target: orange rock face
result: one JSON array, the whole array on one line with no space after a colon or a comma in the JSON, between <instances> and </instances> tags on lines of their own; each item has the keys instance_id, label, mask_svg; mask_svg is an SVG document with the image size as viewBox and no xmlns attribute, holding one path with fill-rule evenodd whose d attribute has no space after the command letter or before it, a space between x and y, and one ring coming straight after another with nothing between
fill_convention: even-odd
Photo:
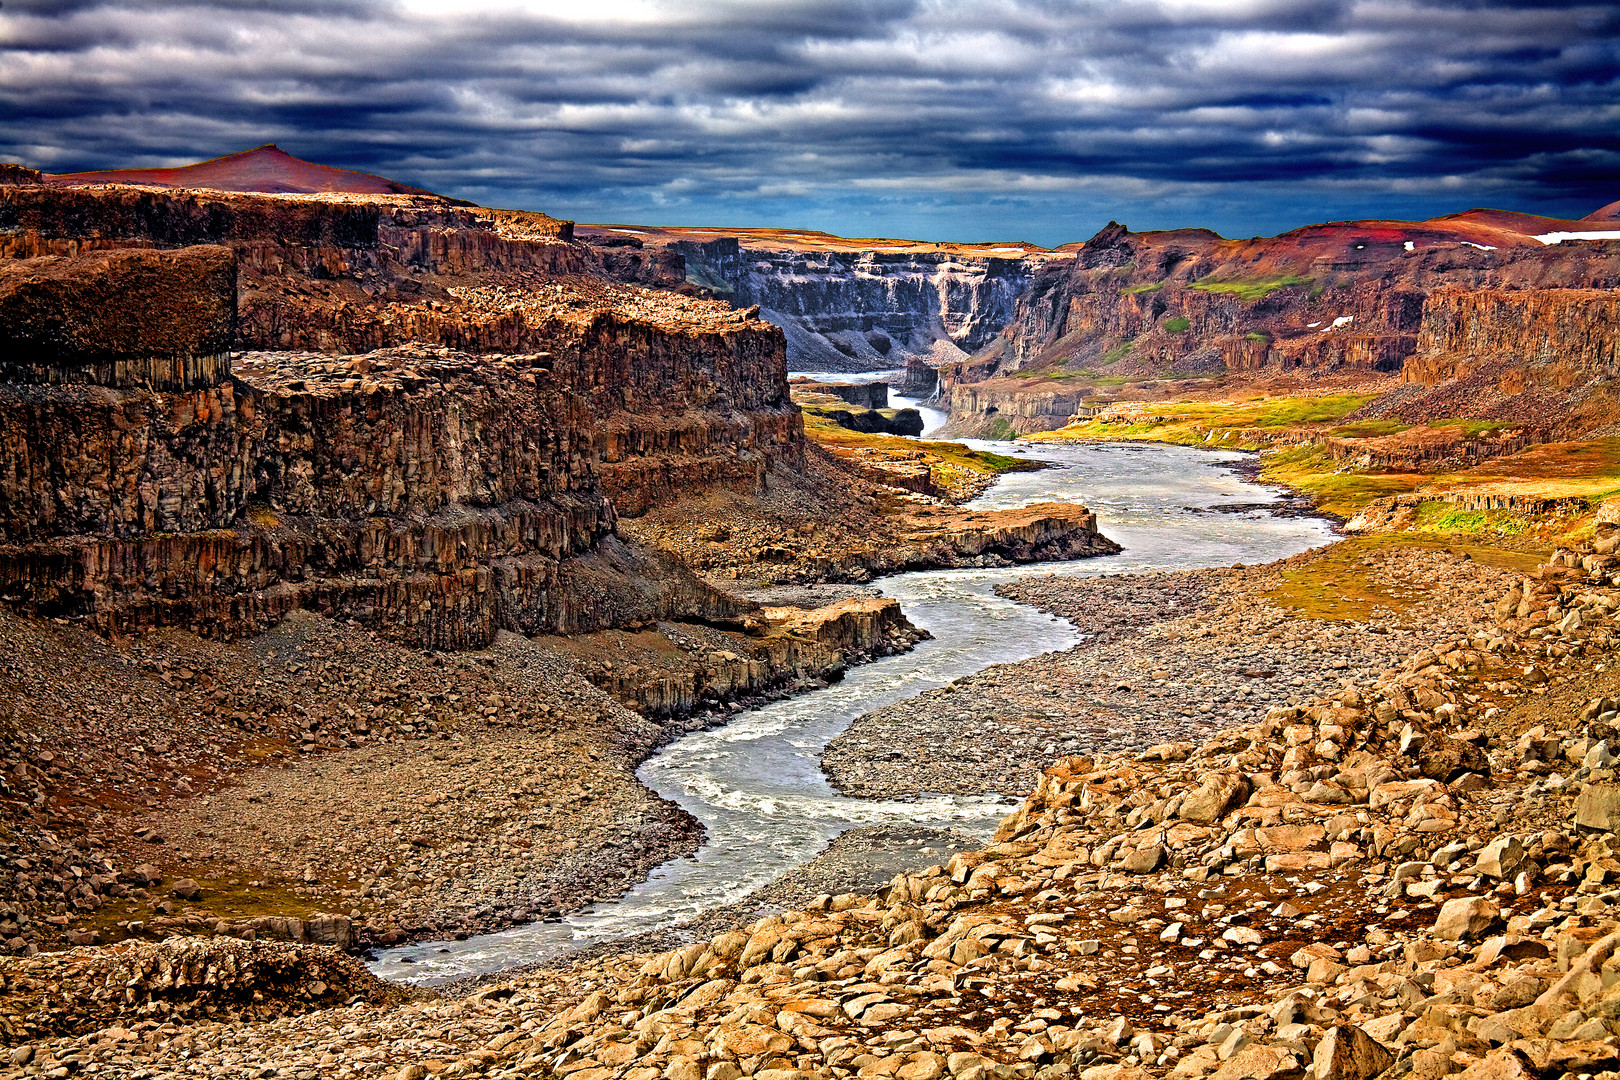
<instances>
[{"instance_id":1,"label":"orange rock face","mask_svg":"<svg viewBox=\"0 0 1620 1080\"><path fill-rule=\"evenodd\" d=\"M227 378L236 327L236 259L230 248L197 246L169 252L129 250L0 262L0 377L9 382L76 383L182 390L215 385Z\"/></svg>"},{"instance_id":2,"label":"orange rock face","mask_svg":"<svg viewBox=\"0 0 1620 1080\"><path fill-rule=\"evenodd\" d=\"M124 186L0 186L0 272L18 285L10 331L40 361L0 381L0 591L21 607L114 628L164 622L219 635L254 632L299 606L345 616L419 646L464 647L488 643L499 630L572 632L672 616L730 621L750 606L710 590L674 559L618 540L614 521L667 498L717 485L757 494L770 468L803 460L802 420L788 398L781 331L724 305L607 281L565 221L408 195L258 195ZM206 347L219 355L218 368L161 380L153 360ZM67 385L108 351L147 358L145 367L93 368L101 387ZM240 284L239 321L200 315L203 291L227 314L236 312ZM225 379L230 348L251 350Z\"/></svg>"}]
</instances>

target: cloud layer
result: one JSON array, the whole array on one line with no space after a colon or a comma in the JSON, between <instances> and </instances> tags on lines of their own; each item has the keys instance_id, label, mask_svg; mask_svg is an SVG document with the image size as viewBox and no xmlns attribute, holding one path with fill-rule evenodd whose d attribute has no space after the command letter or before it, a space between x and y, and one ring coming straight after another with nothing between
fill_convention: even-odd
<instances>
[{"instance_id":1,"label":"cloud layer","mask_svg":"<svg viewBox=\"0 0 1620 1080\"><path fill-rule=\"evenodd\" d=\"M581 220L814 227L846 233L1057 243L1084 237L1112 216L1139 228L1200 224L1241 236L1350 216L1423 216L1481 204L1576 217L1620 196L1620 10L1611 5L1305 0L757 0L530 0L194 0L170 3L6 0L0 16L0 157L55 171L180 164L272 141L297 155L492 204L540 209Z\"/></svg>"}]
</instances>

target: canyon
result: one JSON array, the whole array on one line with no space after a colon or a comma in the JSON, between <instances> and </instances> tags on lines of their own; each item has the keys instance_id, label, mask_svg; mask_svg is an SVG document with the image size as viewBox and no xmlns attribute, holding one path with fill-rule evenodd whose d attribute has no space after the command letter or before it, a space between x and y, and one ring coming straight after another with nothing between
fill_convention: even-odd
<instances>
[{"instance_id":1,"label":"canyon","mask_svg":"<svg viewBox=\"0 0 1620 1080\"><path fill-rule=\"evenodd\" d=\"M188 167L59 175L0 168L0 932L0 1076L568 1077L572 1080L1298 1080L1617 1076L1620 520L1619 241L1542 239L1602 226L1481 210L1423 222L1339 222L1253 240L1109 227L1065 248L853 239L785 230L592 225L484 207L262 148ZM999 439L971 446L924 437L926 408L891 408L890 388L949 409L946 434ZM790 867L767 885L716 845ZM1249 481L1255 472L1305 493L1288 499Z\"/></svg>"},{"instance_id":2,"label":"canyon","mask_svg":"<svg viewBox=\"0 0 1620 1080\"><path fill-rule=\"evenodd\" d=\"M759 306L763 317L785 329L790 367L795 370L854 371L902 368L919 359L929 367L976 352L995 338L1013 317L1018 297L1052 254L1028 244L949 245L887 239L862 240L786 230L738 230L587 226L578 235L603 251L635 251L640 259L679 268L683 281L739 308Z\"/></svg>"}]
</instances>

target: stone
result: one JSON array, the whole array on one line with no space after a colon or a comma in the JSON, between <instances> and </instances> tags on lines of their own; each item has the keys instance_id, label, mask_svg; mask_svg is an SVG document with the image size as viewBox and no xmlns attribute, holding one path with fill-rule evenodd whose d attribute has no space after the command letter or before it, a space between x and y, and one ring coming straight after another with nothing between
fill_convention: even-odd
<instances>
[{"instance_id":1,"label":"stone","mask_svg":"<svg viewBox=\"0 0 1620 1080\"><path fill-rule=\"evenodd\" d=\"M1140 874L1151 873L1161 865L1165 857L1164 845L1152 844L1136 849L1122 860L1121 867L1128 872Z\"/></svg>"},{"instance_id":2,"label":"stone","mask_svg":"<svg viewBox=\"0 0 1620 1080\"><path fill-rule=\"evenodd\" d=\"M1442 907L1431 931L1436 938L1454 941L1481 937L1500 923L1500 910L1494 902L1480 897L1460 897L1446 902Z\"/></svg>"},{"instance_id":3,"label":"stone","mask_svg":"<svg viewBox=\"0 0 1620 1080\"><path fill-rule=\"evenodd\" d=\"M1575 821L1578 826L1612 832L1620 828L1620 784L1598 783L1587 783L1577 795L1575 802Z\"/></svg>"},{"instance_id":4,"label":"stone","mask_svg":"<svg viewBox=\"0 0 1620 1080\"><path fill-rule=\"evenodd\" d=\"M1315 1080L1369 1080L1394 1064L1395 1055L1357 1026L1349 1025L1332 1027L1317 1045L1313 1058L1312 1069Z\"/></svg>"},{"instance_id":5,"label":"stone","mask_svg":"<svg viewBox=\"0 0 1620 1080\"><path fill-rule=\"evenodd\" d=\"M1501 1047L1491 1051L1458 1074L1459 1080L1534 1080L1539 1074L1521 1052L1509 1047Z\"/></svg>"},{"instance_id":6,"label":"stone","mask_svg":"<svg viewBox=\"0 0 1620 1080\"><path fill-rule=\"evenodd\" d=\"M1425 739L1417 754L1418 767L1424 776L1444 782L1466 772L1478 773L1488 771L1488 762L1483 751L1473 744L1450 736L1431 736Z\"/></svg>"},{"instance_id":7,"label":"stone","mask_svg":"<svg viewBox=\"0 0 1620 1080\"><path fill-rule=\"evenodd\" d=\"M1507 835L1498 838L1481 849L1476 861L1475 872L1499 879L1511 878L1524 863L1526 856L1525 848L1516 836Z\"/></svg>"},{"instance_id":8,"label":"stone","mask_svg":"<svg viewBox=\"0 0 1620 1080\"><path fill-rule=\"evenodd\" d=\"M1239 1051L1217 1069L1213 1075L1213 1080L1278 1080L1297 1075L1300 1065L1299 1060L1292 1051L1274 1045L1252 1044Z\"/></svg>"},{"instance_id":9,"label":"stone","mask_svg":"<svg viewBox=\"0 0 1620 1080\"><path fill-rule=\"evenodd\" d=\"M1219 820L1241 799L1247 796L1249 789L1247 778L1236 773L1220 773L1207 777L1198 788L1186 795L1176 816L1189 822L1208 823Z\"/></svg>"},{"instance_id":10,"label":"stone","mask_svg":"<svg viewBox=\"0 0 1620 1080\"><path fill-rule=\"evenodd\" d=\"M185 900L194 900L202 896L202 889L194 879L183 878L173 882L172 891L175 896Z\"/></svg>"}]
</instances>

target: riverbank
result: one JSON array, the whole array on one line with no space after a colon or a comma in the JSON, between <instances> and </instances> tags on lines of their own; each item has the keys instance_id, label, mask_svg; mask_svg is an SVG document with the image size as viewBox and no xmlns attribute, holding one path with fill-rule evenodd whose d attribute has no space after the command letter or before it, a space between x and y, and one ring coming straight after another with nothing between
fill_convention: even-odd
<instances>
[{"instance_id":1,"label":"riverbank","mask_svg":"<svg viewBox=\"0 0 1620 1080\"><path fill-rule=\"evenodd\" d=\"M821 686L851 665L908 648L921 637L891 601L857 595L815 610L766 608L752 633L675 623L554 640L502 635L490 650L435 654L399 646L351 625L299 611L267 634L229 645L170 630L113 641L0 613L5 674L18 700L36 703L26 736L11 740L3 791L11 852L1 886L6 945L13 952L197 933L324 943L346 948L473 934L542 919L621 893L664 862L697 849L703 832L690 816L646 790L634 770L653 750L684 732L714 725L747 706Z\"/></svg>"},{"instance_id":2,"label":"riverbank","mask_svg":"<svg viewBox=\"0 0 1620 1080\"><path fill-rule=\"evenodd\" d=\"M1619 1065L1609 971L1617 940L1614 841L1620 795L1609 739L1614 739L1616 558L1588 551L1508 579L1487 612L1456 634L1326 696L1270 705L1258 722L1145 752L1072 755L1053 766L988 848L895 880L874 895L828 898L668 952L597 958L484 987L469 997L392 1006L357 1003L261 1023L217 1023L196 1029L145 1022L122 1034L39 1041L9 1075L94 1059L141 1076L279 1068L335 1077L568 1075L584 1080L888 1077L904 1080L1218 1078L1362 1078L1382 1074L1487 1078L1601 1075Z\"/></svg>"},{"instance_id":3,"label":"riverbank","mask_svg":"<svg viewBox=\"0 0 1620 1080\"><path fill-rule=\"evenodd\" d=\"M1423 534L1541 549L1590 536L1602 503L1620 491L1620 443L1604 425L1579 438L1552 434L1543 416L1481 418L1427 406L1408 416L1412 387L1391 389L1386 380L1315 388L1258 383L1169 384L1139 391L1140 400L1106 401L1062 428L1025 435L1021 441L1056 443L1139 441L1208 449L1242 449L1259 454L1257 478L1308 498L1317 511L1346 523L1350 532ZM1468 403L1448 402L1453 410Z\"/></svg>"},{"instance_id":4,"label":"riverbank","mask_svg":"<svg viewBox=\"0 0 1620 1080\"><path fill-rule=\"evenodd\" d=\"M997 587L1000 594L1068 619L1087 639L1076 648L985 671L861 717L827 748L823 765L839 790L868 798L914 797L930 790L960 794L1028 790L1048 763L1074 753L1136 748L1169 741L1199 742L1222 728L1254 722L1271 706L1320 696L1347 682L1371 679L1403 657L1462 631L1486 613L1512 575L1533 565L1535 557L1501 550L1351 540L1262 566L1101 577L1031 577Z\"/></svg>"}]
</instances>

